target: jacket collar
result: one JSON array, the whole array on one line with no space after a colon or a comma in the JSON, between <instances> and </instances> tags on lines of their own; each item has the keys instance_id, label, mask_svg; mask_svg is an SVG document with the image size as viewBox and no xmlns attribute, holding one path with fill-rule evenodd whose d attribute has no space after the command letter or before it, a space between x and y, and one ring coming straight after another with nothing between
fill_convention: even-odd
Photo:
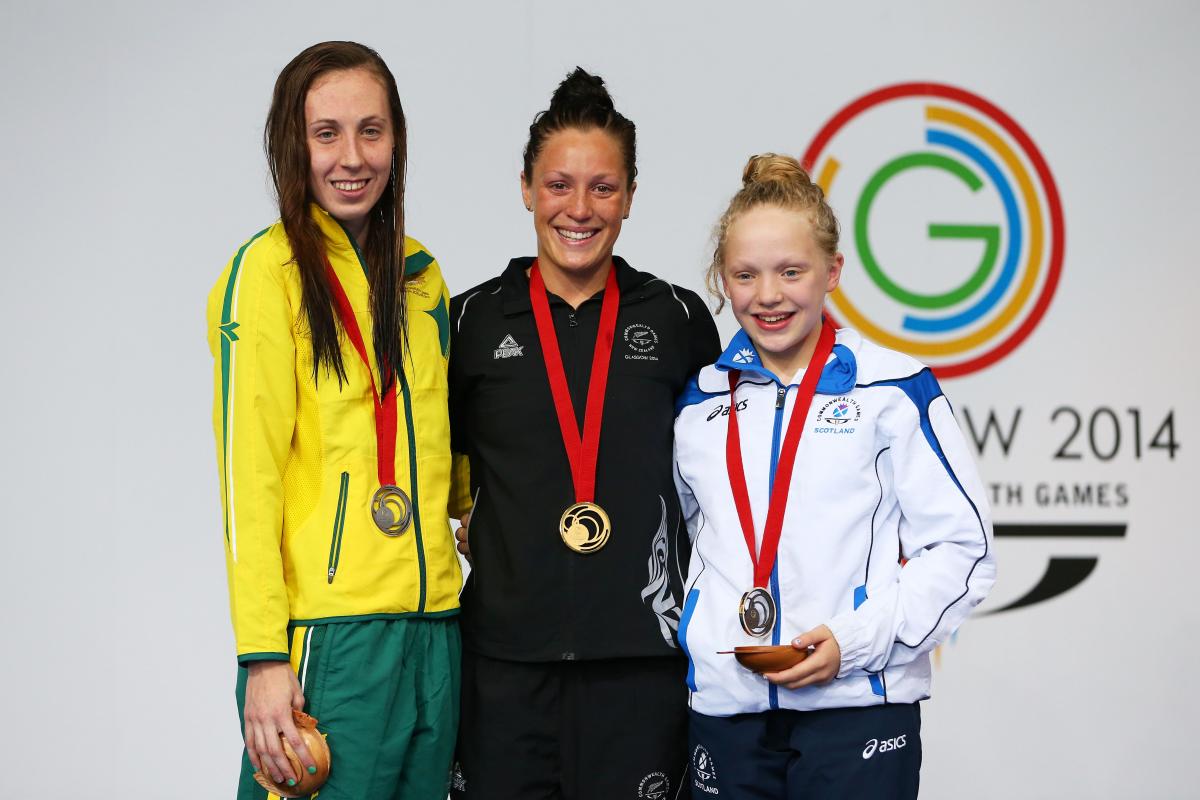
<instances>
[{"instance_id":1,"label":"jacket collar","mask_svg":"<svg viewBox=\"0 0 1200 800\"><path fill-rule=\"evenodd\" d=\"M764 377L782 386L798 385L798 381L790 384L781 379L763 365L757 350L747 333L740 329L715 364L717 369L723 371L739 370L744 374L752 374ZM835 344L829 359L824 367L816 389L820 394L841 394L849 391L855 386L857 369L855 357L849 348L841 344Z\"/></svg>"},{"instance_id":2,"label":"jacket collar","mask_svg":"<svg viewBox=\"0 0 1200 800\"><path fill-rule=\"evenodd\" d=\"M365 261L355 242L345 227L336 219L316 203L310 203L310 215L322 232L324 245L332 263L336 263L339 259L345 259L352 263L357 263L361 269L363 277L367 277L367 267Z\"/></svg>"},{"instance_id":3,"label":"jacket collar","mask_svg":"<svg viewBox=\"0 0 1200 800\"><path fill-rule=\"evenodd\" d=\"M512 258L500 278L500 290L503 312L506 316L531 311L531 304L529 296L529 279L526 272L534 262L534 257ZM621 294L621 306L634 299L640 299L641 294L638 290L644 288L650 279L648 275L633 268L620 257L614 255L613 260L617 281ZM555 295L547 292L551 303L564 302ZM585 302L602 297L602 289Z\"/></svg>"}]
</instances>

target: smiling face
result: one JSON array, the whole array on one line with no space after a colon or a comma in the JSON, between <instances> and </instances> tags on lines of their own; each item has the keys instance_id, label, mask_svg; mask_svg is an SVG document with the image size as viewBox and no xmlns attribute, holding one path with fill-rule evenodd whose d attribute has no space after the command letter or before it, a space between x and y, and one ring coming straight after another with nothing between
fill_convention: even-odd
<instances>
[{"instance_id":1,"label":"smiling face","mask_svg":"<svg viewBox=\"0 0 1200 800\"><path fill-rule=\"evenodd\" d=\"M811 358L820 333L822 307L826 295L839 284L843 258L839 252L831 259L816 245L808 213L762 204L743 213L729 227L727 233L722 284L736 318L754 343L765 366L783 381L789 381Z\"/></svg>"},{"instance_id":2,"label":"smiling face","mask_svg":"<svg viewBox=\"0 0 1200 800\"><path fill-rule=\"evenodd\" d=\"M358 243L364 242L369 214L385 190L391 175L394 146L394 133L385 87L370 70L358 68L327 73L316 80L308 92L305 102L306 141L310 158L309 188L316 202L345 226Z\"/></svg>"},{"instance_id":3,"label":"smiling face","mask_svg":"<svg viewBox=\"0 0 1200 800\"><path fill-rule=\"evenodd\" d=\"M550 134L534 163L532 176L522 173L522 193L526 205L533 212L538 244L539 265L550 287L555 278L563 278L576 285L604 278L624 219L629 212L636 183L630 186L620 145L615 137L599 129L584 130L568 128Z\"/></svg>"}]
</instances>

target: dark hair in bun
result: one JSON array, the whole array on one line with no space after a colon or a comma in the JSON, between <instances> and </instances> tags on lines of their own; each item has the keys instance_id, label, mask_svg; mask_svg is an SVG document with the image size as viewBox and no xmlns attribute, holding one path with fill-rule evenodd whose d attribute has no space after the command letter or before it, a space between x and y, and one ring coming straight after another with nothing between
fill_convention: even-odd
<instances>
[{"instance_id":1,"label":"dark hair in bun","mask_svg":"<svg viewBox=\"0 0 1200 800\"><path fill-rule=\"evenodd\" d=\"M590 74L577 66L559 85L552 96L549 108L537 114L529 128L529 138L524 150L523 166L526 184L531 182L534 164L549 136L564 129L602 130L613 136L621 147L627 174L627 183L631 186L636 177L636 129L634 123L617 111L601 77Z\"/></svg>"}]
</instances>

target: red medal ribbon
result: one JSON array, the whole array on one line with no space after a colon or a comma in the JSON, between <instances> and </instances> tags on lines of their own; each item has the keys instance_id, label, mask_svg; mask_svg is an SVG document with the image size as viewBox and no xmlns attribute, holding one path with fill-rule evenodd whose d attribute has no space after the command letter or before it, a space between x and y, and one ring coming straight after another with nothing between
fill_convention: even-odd
<instances>
[{"instance_id":1,"label":"red medal ribbon","mask_svg":"<svg viewBox=\"0 0 1200 800\"><path fill-rule=\"evenodd\" d=\"M577 419L567 383L547 295L536 259L530 270L530 297L538 335L563 441L571 468L577 503L594 501L596 473L603 409L620 295L614 264L610 266L606 284L593 356L585 413L582 440L579 433Z\"/></svg>"},{"instance_id":2,"label":"red medal ribbon","mask_svg":"<svg viewBox=\"0 0 1200 800\"><path fill-rule=\"evenodd\" d=\"M754 586L766 587L775 563L796 454L819 379L835 342L835 330L826 319L823 324L815 351L805 370L781 448L770 498L767 517L760 550L756 553L754 524L743 465L737 416L735 391L740 375L738 370L729 371L730 396L726 448L727 471L738 516L754 569Z\"/></svg>"},{"instance_id":3,"label":"red medal ribbon","mask_svg":"<svg viewBox=\"0 0 1200 800\"><path fill-rule=\"evenodd\" d=\"M328 259L325 260L326 271L338 314L346 333L367 370L374 399L378 476L381 486L395 485L395 455L397 428L397 399L395 390L387 392L386 398L381 399L370 364L363 337L350 302Z\"/></svg>"}]
</instances>

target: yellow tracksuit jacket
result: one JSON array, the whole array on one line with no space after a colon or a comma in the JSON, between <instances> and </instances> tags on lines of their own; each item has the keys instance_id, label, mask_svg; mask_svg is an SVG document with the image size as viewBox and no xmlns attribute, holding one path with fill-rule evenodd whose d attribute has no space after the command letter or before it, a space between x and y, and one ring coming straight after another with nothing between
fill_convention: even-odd
<instances>
[{"instance_id":1,"label":"yellow tracksuit jacket","mask_svg":"<svg viewBox=\"0 0 1200 800\"><path fill-rule=\"evenodd\" d=\"M437 262L417 240L405 239L409 348L403 384L396 382L398 416L395 468L396 483L414 500L414 515L409 529L396 539L383 535L371 520L370 501L379 485L372 382L377 379L366 267L343 227L315 205L312 212L324 234L327 255L353 307L370 357L370 373L346 336L342 335L342 357L350 381L340 387L336 375L313 377L311 346L301 308L301 281L282 224L278 222L246 242L233 257L207 299L208 342L215 361L214 427L223 507L223 524L231 608L239 663L288 658L287 625L408 617L438 617L457 613L461 575L447 519L451 464L447 403L448 293Z\"/></svg>"}]
</instances>

